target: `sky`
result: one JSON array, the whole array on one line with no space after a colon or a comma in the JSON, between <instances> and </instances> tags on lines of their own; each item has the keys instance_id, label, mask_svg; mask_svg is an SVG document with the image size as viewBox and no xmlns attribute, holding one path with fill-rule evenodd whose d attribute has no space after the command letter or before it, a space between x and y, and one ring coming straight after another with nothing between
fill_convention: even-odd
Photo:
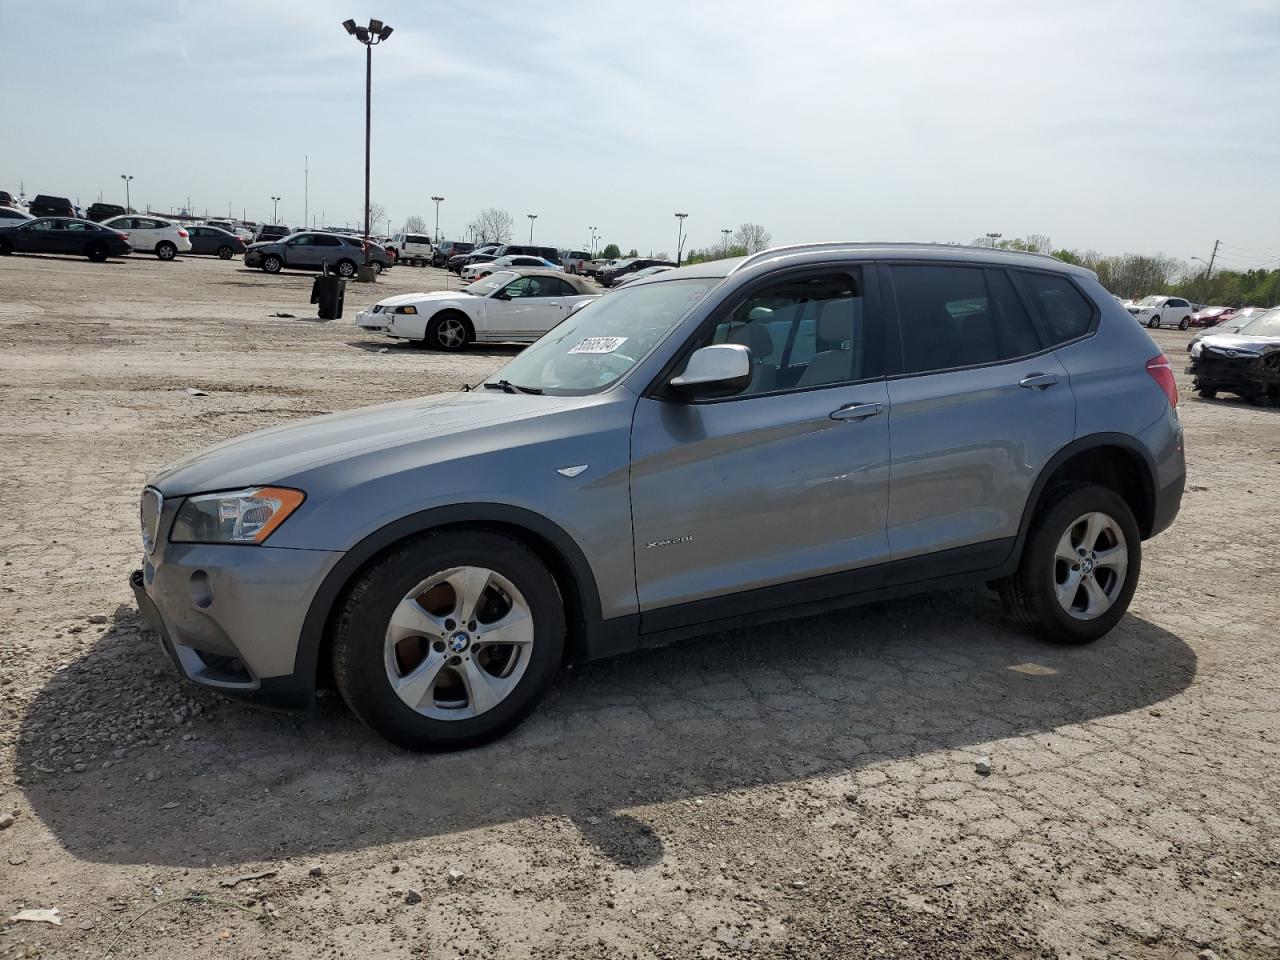
<instances>
[{"instance_id":1,"label":"sky","mask_svg":"<svg viewBox=\"0 0 1280 960\"><path fill-rule=\"evenodd\" d=\"M495 205L514 216L516 240L526 239L532 212L535 243L582 248L594 224L605 243L674 255L679 210L694 247L718 246L722 229L750 221L765 225L776 243L845 239L967 241L986 233L1050 235L1056 247L1207 257L1218 239L1220 265L1280 267L1280 8L1276 0L1070 2L735 0L520 2L513 0L240 0L107 3L72 0L0 0L2 101L10 108L0 155L0 189L124 203L123 173L131 173L133 205L166 211L182 208L270 220L275 194L282 222L356 224L363 191L364 50L339 24L378 16L395 30L374 52L372 193L397 228L413 213L435 226L432 195L441 195L440 233L460 239L478 210Z\"/></svg>"}]
</instances>

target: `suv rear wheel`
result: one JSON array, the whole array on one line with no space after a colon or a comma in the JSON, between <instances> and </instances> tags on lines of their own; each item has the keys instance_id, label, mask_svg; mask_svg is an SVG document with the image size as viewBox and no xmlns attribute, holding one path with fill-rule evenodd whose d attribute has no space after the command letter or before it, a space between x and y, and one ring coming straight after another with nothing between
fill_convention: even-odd
<instances>
[{"instance_id":1,"label":"suv rear wheel","mask_svg":"<svg viewBox=\"0 0 1280 960\"><path fill-rule=\"evenodd\" d=\"M356 271L356 266L353 260L347 259L342 259L336 264L335 271L340 277L349 279L355 275Z\"/></svg>"},{"instance_id":2,"label":"suv rear wheel","mask_svg":"<svg viewBox=\"0 0 1280 960\"><path fill-rule=\"evenodd\" d=\"M513 538L488 530L455 530L428 534L403 542L370 567L352 588L336 624L333 643L333 670L339 691L353 711L376 732L407 749L427 751L461 749L489 741L515 726L537 705L558 670L564 649L565 617L560 593L554 577L530 549Z\"/></svg>"},{"instance_id":3,"label":"suv rear wheel","mask_svg":"<svg viewBox=\"0 0 1280 960\"><path fill-rule=\"evenodd\" d=\"M1098 485L1077 483L1058 486L1045 496L1029 532L1017 573L998 585L1005 607L1021 622L1034 627L1047 638L1060 643L1087 643L1109 632L1125 613L1135 590L1141 567L1141 535L1128 504L1112 489Z\"/></svg>"}]
</instances>

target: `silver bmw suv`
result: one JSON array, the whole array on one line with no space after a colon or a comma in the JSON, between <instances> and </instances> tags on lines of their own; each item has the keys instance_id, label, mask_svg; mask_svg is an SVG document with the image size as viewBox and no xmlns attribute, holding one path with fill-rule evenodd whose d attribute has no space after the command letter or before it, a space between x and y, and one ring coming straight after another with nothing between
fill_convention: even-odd
<instances>
[{"instance_id":1,"label":"silver bmw suv","mask_svg":"<svg viewBox=\"0 0 1280 960\"><path fill-rule=\"evenodd\" d=\"M131 578L138 605L183 675L231 696L280 707L305 708L330 674L351 709L383 736L410 749L437 750L477 745L510 729L534 708L563 662L610 656L699 633L932 588L995 582L1011 614L1054 642L1081 643L1101 637L1122 618L1138 584L1142 542L1164 530L1177 514L1184 484L1183 434L1169 361L1089 272L1042 256L952 246L836 243L792 247L666 272L592 301L474 389L324 416L231 439L154 475L142 495L143 567Z\"/></svg>"}]
</instances>

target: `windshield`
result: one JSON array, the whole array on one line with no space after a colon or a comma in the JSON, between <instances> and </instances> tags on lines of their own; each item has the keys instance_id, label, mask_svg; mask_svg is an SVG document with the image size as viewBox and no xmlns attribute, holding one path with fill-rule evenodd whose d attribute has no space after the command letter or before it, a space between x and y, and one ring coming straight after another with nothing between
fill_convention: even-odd
<instances>
[{"instance_id":1,"label":"windshield","mask_svg":"<svg viewBox=\"0 0 1280 960\"><path fill-rule=\"evenodd\" d=\"M1141 299L1138 303L1143 306L1150 306L1162 304L1166 298L1154 295L1150 295Z\"/></svg>"},{"instance_id":2,"label":"windshield","mask_svg":"<svg viewBox=\"0 0 1280 960\"><path fill-rule=\"evenodd\" d=\"M634 288L624 288L591 302L569 317L492 376L490 382L506 380L521 387L539 389L551 394L585 394L605 389L626 373L718 282L719 278L681 279Z\"/></svg>"},{"instance_id":3,"label":"windshield","mask_svg":"<svg viewBox=\"0 0 1280 960\"><path fill-rule=\"evenodd\" d=\"M1251 320L1239 328L1238 333L1244 336L1280 337L1280 308L1276 308L1257 315Z\"/></svg>"},{"instance_id":4,"label":"windshield","mask_svg":"<svg viewBox=\"0 0 1280 960\"><path fill-rule=\"evenodd\" d=\"M518 276L514 271L498 271L468 285L465 289L467 293L477 296L487 296Z\"/></svg>"}]
</instances>

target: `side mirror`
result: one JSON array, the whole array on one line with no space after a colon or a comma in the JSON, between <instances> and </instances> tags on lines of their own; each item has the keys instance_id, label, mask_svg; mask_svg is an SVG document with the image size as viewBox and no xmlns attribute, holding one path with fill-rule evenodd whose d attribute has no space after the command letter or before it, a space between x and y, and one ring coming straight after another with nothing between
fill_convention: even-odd
<instances>
[{"instance_id":1,"label":"side mirror","mask_svg":"<svg viewBox=\"0 0 1280 960\"><path fill-rule=\"evenodd\" d=\"M509 301L512 299L510 294L504 289L500 289L493 294L491 298L505 301Z\"/></svg>"},{"instance_id":2,"label":"side mirror","mask_svg":"<svg viewBox=\"0 0 1280 960\"><path fill-rule=\"evenodd\" d=\"M690 398L710 398L731 396L740 392L749 385L752 374L750 353L745 346L738 344L717 344L698 349L690 356L683 373L671 380L668 385L677 393Z\"/></svg>"}]
</instances>

